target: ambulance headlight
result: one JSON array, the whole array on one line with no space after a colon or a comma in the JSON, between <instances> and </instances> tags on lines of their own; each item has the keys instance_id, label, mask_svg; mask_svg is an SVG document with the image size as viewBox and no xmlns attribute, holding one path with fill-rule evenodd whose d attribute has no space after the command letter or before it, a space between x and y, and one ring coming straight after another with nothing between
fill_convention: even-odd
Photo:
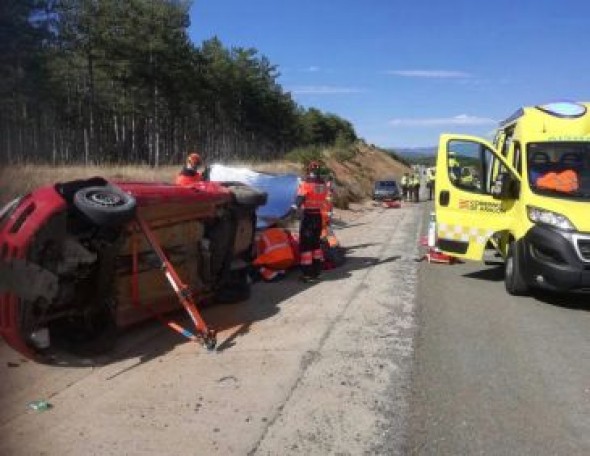
<instances>
[{"instance_id":1,"label":"ambulance headlight","mask_svg":"<svg viewBox=\"0 0 590 456\"><path fill-rule=\"evenodd\" d=\"M568 218L558 213L532 206L527 206L528 217L532 222L551 226L566 231L574 231L575 228Z\"/></svg>"}]
</instances>

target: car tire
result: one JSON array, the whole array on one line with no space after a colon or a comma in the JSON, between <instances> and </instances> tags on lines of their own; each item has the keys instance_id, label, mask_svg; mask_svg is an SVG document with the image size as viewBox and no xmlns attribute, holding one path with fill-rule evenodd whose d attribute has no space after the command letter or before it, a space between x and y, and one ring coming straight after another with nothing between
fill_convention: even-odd
<instances>
[{"instance_id":1,"label":"car tire","mask_svg":"<svg viewBox=\"0 0 590 456\"><path fill-rule=\"evenodd\" d=\"M222 288L215 293L214 300L216 303L225 304L234 304L249 299L251 292L251 281L248 268L247 267L231 271L229 280L222 284Z\"/></svg>"},{"instance_id":2,"label":"car tire","mask_svg":"<svg viewBox=\"0 0 590 456\"><path fill-rule=\"evenodd\" d=\"M234 200L238 205L253 206L262 206L266 204L268 197L267 193L256 189L239 182L226 182L221 184L231 190Z\"/></svg>"},{"instance_id":3,"label":"car tire","mask_svg":"<svg viewBox=\"0 0 590 456\"><path fill-rule=\"evenodd\" d=\"M134 197L115 186L109 185L102 187L89 187L78 190L74 195L73 202L76 208L95 224L101 226L118 226L128 222L134 218L136 210L136 201Z\"/></svg>"},{"instance_id":4,"label":"car tire","mask_svg":"<svg viewBox=\"0 0 590 456\"><path fill-rule=\"evenodd\" d=\"M516 241L510 243L505 261L505 287L508 293L514 296L521 296L527 294L529 287L522 274L522 266L520 260L520 250L522 244Z\"/></svg>"}]
</instances>

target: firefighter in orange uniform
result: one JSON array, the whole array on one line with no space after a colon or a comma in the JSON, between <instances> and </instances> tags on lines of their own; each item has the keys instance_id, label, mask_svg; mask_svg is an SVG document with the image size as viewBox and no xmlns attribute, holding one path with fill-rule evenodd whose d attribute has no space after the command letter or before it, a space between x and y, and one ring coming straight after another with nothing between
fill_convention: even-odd
<instances>
[{"instance_id":1,"label":"firefighter in orange uniform","mask_svg":"<svg viewBox=\"0 0 590 456\"><path fill-rule=\"evenodd\" d=\"M272 227L264 230L261 234L256 243L257 251L257 256L252 264L259 269L259 273L264 280L269 282L273 281L277 281L283 278L287 270L295 265L295 253L293 249L294 241L289 231L285 229L277 227Z\"/></svg>"},{"instance_id":2,"label":"firefighter in orange uniform","mask_svg":"<svg viewBox=\"0 0 590 456\"><path fill-rule=\"evenodd\" d=\"M323 258L323 253L321 247L322 219L322 210L325 206L329 191L328 184L319 176L319 164L314 161L308 164L306 176L299 186L296 202L296 206L303 211L300 227L299 243L300 247L300 264L303 274L301 278L303 281L308 282L318 279L322 268Z\"/></svg>"},{"instance_id":3,"label":"firefighter in orange uniform","mask_svg":"<svg viewBox=\"0 0 590 456\"><path fill-rule=\"evenodd\" d=\"M202 173L198 171L198 167L202 164L201 156L197 153L193 152L188 155L186 164L179 173L176 178L176 184L182 186L190 186L197 182L202 181L203 177Z\"/></svg>"}]
</instances>

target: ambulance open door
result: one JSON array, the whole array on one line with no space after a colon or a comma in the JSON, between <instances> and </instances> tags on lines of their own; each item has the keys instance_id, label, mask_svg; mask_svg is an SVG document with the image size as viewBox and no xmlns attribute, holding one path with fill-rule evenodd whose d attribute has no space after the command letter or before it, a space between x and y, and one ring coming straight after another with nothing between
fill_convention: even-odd
<instances>
[{"instance_id":1,"label":"ambulance open door","mask_svg":"<svg viewBox=\"0 0 590 456\"><path fill-rule=\"evenodd\" d=\"M437 229L437 247L444 252L453 256L473 260L481 260L487 244L494 234L510 232L516 220L516 214L520 207L518 200L520 189L520 178L514 169L489 142L476 137L463 135L441 135L437 157L435 205Z\"/></svg>"}]
</instances>

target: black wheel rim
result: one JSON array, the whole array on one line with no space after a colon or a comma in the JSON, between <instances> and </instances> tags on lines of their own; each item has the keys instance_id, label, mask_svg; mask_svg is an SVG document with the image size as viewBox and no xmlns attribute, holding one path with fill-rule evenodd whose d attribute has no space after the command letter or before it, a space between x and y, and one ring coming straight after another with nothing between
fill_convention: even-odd
<instances>
[{"instance_id":1,"label":"black wheel rim","mask_svg":"<svg viewBox=\"0 0 590 456\"><path fill-rule=\"evenodd\" d=\"M114 193L110 192L97 191L88 194L87 199L94 204L99 206L106 207L114 207L119 206L123 204L123 199L118 195Z\"/></svg>"}]
</instances>

